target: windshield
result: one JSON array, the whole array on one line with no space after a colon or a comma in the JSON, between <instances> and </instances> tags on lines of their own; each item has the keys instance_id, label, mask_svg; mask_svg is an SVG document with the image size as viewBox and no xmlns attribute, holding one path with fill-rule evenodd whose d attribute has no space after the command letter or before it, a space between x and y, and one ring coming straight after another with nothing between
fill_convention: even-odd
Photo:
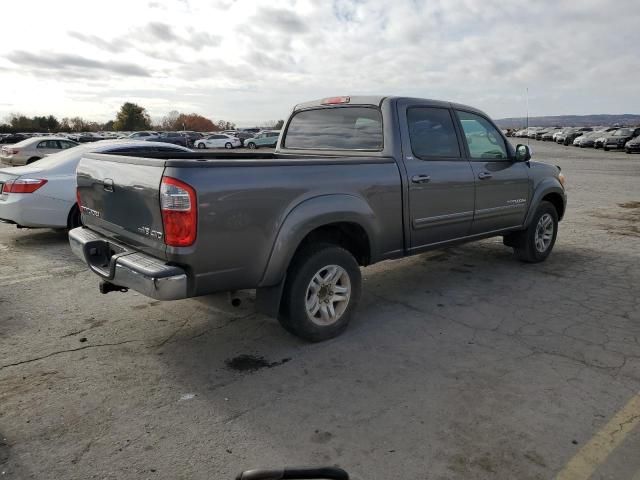
<instances>
[{"instance_id":1,"label":"windshield","mask_svg":"<svg viewBox=\"0 0 640 480\"><path fill-rule=\"evenodd\" d=\"M379 109L370 107L334 107L302 111L294 115L287 130L285 138L285 147L295 149L325 149L348 150L381 150L383 145L382 118Z\"/></svg>"}]
</instances>

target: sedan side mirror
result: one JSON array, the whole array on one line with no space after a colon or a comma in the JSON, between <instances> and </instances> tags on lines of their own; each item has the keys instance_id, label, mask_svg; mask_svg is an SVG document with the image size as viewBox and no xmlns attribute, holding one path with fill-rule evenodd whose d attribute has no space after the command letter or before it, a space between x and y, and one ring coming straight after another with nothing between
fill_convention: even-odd
<instances>
[{"instance_id":1,"label":"sedan side mirror","mask_svg":"<svg viewBox=\"0 0 640 480\"><path fill-rule=\"evenodd\" d=\"M518 144L516 147L516 151L515 160L518 162L526 162L530 160L532 156L532 152L529 146L528 145Z\"/></svg>"},{"instance_id":2,"label":"sedan side mirror","mask_svg":"<svg viewBox=\"0 0 640 480\"><path fill-rule=\"evenodd\" d=\"M251 470L243 472L236 477L236 480L283 480L287 479L294 480L305 479L328 480L349 480L349 475L343 469L332 467L322 467L318 468L288 468L261 470Z\"/></svg>"}]
</instances>

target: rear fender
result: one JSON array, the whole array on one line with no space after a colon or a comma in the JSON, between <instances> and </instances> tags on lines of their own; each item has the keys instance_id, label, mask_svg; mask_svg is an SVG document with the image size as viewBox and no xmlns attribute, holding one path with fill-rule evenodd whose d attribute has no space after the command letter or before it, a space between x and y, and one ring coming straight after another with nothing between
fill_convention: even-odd
<instances>
[{"instance_id":1,"label":"rear fender","mask_svg":"<svg viewBox=\"0 0 640 480\"><path fill-rule=\"evenodd\" d=\"M312 231L320 227L339 222L347 222L354 223L362 227L368 236L372 263L378 256L378 251L375 243L380 233L380 226L374 213L368 203L362 197L346 194L332 194L315 197L304 201L291 210L280 228L273 246L271 254L261 281L259 287L278 285L284 277L289 264L301 242Z\"/></svg>"}]
</instances>

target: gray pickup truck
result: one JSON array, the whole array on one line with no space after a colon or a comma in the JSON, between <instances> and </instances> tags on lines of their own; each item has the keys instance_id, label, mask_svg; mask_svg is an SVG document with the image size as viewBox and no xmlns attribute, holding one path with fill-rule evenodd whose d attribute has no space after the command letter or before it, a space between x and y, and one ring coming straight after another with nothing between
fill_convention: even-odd
<instances>
[{"instance_id":1,"label":"gray pickup truck","mask_svg":"<svg viewBox=\"0 0 640 480\"><path fill-rule=\"evenodd\" d=\"M329 98L297 105L286 122L274 153L216 153L152 154L150 158L87 153L77 169L78 200L84 225L69 232L71 249L101 278L100 292L135 290L154 299L173 300L224 291L255 289L257 310L278 318L287 331L313 342L335 337L346 328L361 295L361 267L463 242L498 236L525 262L541 262L551 253L566 205L564 178L558 167L532 161L527 145L512 146L485 113L471 107L447 102L403 97L360 96Z\"/></svg>"}]
</instances>

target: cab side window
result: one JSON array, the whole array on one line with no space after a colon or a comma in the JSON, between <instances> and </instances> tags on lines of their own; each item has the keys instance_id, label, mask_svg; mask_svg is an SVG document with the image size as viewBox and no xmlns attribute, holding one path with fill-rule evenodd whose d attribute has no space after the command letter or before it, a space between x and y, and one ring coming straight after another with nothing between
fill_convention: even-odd
<instances>
[{"instance_id":1,"label":"cab side window","mask_svg":"<svg viewBox=\"0 0 640 480\"><path fill-rule=\"evenodd\" d=\"M431 159L460 158L460 150L452 118L449 110L445 108L429 107L415 107L407 109L407 120L412 151L415 157L426 160Z\"/></svg>"},{"instance_id":2,"label":"cab side window","mask_svg":"<svg viewBox=\"0 0 640 480\"><path fill-rule=\"evenodd\" d=\"M498 131L488 120L481 116L469 112L461 111L457 111L458 118L460 119L471 158L478 159L495 159L499 160L508 158L507 152L503 138Z\"/></svg>"}]
</instances>

